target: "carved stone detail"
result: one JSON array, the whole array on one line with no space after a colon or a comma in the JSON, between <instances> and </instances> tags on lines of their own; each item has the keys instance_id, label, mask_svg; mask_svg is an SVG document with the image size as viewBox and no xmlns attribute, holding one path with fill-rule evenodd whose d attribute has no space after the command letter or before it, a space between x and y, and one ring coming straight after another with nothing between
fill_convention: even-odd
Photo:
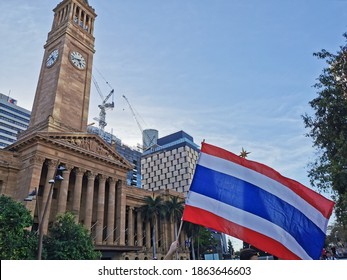
<instances>
[{"instance_id":1,"label":"carved stone detail","mask_svg":"<svg viewBox=\"0 0 347 280\"><path fill-rule=\"evenodd\" d=\"M66 169L62 172L66 172L70 173L74 167L73 165L69 164L63 164L63 165L65 168Z\"/></svg>"},{"instance_id":2,"label":"carved stone detail","mask_svg":"<svg viewBox=\"0 0 347 280\"><path fill-rule=\"evenodd\" d=\"M107 181L105 180L109 177L108 176L101 174L99 174L98 177L100 181Z\"/></svg>"},{"instance_id":3,"label":"carved stone detail","mask_svg":"<svg viewBox=\"0 0 347 280\"><path fill-rule=\"evenodd\" d=\"M95 139L88 138L82 137L84 138L76 138L70 137L72 138L68 138L67 141L68 143L80 148L81 148L90 152L93 152L101 156L107 157L113 159L115 159L113 155L96 142Z\"/></svg>"},{"instance_id":4,"label":"carved stone detail","mask_svg":"<svg viewBox=\"0 0 347 280\"><path fill-rule=\"evenodd\" d=\"M89 181L90 180L95 179L95 174L93 172L89 171L87 171L87 176Z\"/></svg>"},{"instance_id":5,"label":"carved stone detail","mask_svg":"<svg viewBox=\"0 0 347 280\"><path fill-rule=\"evenodd\" d=\"M35 164L42 165L44 163L45 159L44 157L38 155L34 155L29 161L31 165Z\"/></svg>"},{"instance_id":6,"label":"carved stone detail","mask_svg":"<svg viewBox=\"0 0 347 280\"><path fill-rule=\"evenodd\" d=\"M84 175L82 174L86 173L87 170L83 168L77 167L75 170L75 174L78 175Z\"/></svg>"},{"instance_id":7,"label":"carved stone detail","mask_svg":"<svg viewBox=\"0 0 347 280\"><path fill-rule=\"evenodd\" d=\"M46 162L47 166L52 168L59 167L57 166L58 164L58 160L54 160L50 159L47 161Z\"/></svg>"},{"instance_id":8,"label":"carved stone detail","mask_svg":"<svg viewBox=\"0 0 347 280\"><path fill-rule=\"evenodd\" d=\"M111 177L110 177L106 180L110 183L108 184L115 184L116 180L115 178Z\"/></svg>"}]
</instances>

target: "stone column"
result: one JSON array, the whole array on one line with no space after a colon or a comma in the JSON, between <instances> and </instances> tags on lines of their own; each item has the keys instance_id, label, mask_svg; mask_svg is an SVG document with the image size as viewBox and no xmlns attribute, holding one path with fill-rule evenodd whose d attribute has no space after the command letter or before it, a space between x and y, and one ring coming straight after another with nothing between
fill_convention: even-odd
<instances>
[{"instance_id":1,"label":"stone column","mask_svg":"<svg viewBox=\"0 0 347 280\"><path fill-rule=\"evenodd\" d=\"M109 178L109 191L108 204L107 223L107 244L110 245L114 243L114 235L115 217L115 191L116 193L115 186L115 179L113 178Z\"/></svg>"},{"instance_id":2,"label":"stone column","mask_svg":"<svg viewBox=\"0 0 347 280\"><path fill-rule=\"evenodd\" d=\"M20 185L24 186L28 186L28 189L25 190L24 197L25 197L36 188L37 191L36 196L36 200L31 201L26 203L26 207L31 211L32 216L34 216L35 212L35 207L37 207L37 213L38 221L41 219L42 211L40 207L38 205L39 203L38 198L39 200L38 194L39 188L42 169L43 164L46 158L35 155L37 156L32 157L29 161L30 166L25 170L23 176L21 173L19 179ZM19 199L22 200L22 198ZM27 180L26 182L24 181Z\"/></svg>"},{"instance_id":3,"label":"stone column","mask_svg":"<svg viewBox=\"0 0 347 280\"><path fill-rule=\"evenodd\" d=\"M81 26L82 18L82 9L79 9L78 20L78 25Z\"/></svg>"},{"instance_id":4,"label":"stone column","mask_svg":"<svg viewBox=\"0 0 347 280\"><path fill-rule=\"evenodd\" d=\"M75 21L75 20L78 16L76 12L76 7L77 9L76 4L72 3L73 7L72 10L73 8L73 17L72 18L74 23Z\"/></svg>"},{"instance_id":5,"label":"stone column","mask_svg":"<svg viewBox=\"0 0 347 280\"><path fill-rule=\"evenodd\" d=\"M163 235L162 248L165 252L167 252L172 242L170 232L171 219L168 220L164 219L163 221L162 219L163 225Z\"/></svg>"},{"instance_id":6,"label":"stone column","mask_svg":"<svg viewBox=\"0 0 347 280\"><path fill-rule=\"evenodd\" d=\"M83 29L85 29L87 25L87 15L88 14L84 13L83 24Z\"/></svg>"},{"instance_id":7,"label":"stone column","mask_svg":"<svg viewBox=\"0 0 347 280\"><path fill-rule=\"evenodd\" d=\"M142 220L142 216L140 211L137 211L137 246L143 246L143 235L142 224L143 226Z\"/></svg>"},{"instance_id":8,"label":"stone column","mask_svg":"<svg viewBox=\"0 0 347 280\"><path fill-rule=\"evenodd\" d=\"M87 190L85 207L84 224L89 231L90 231L92 224L91 226L92 220L93 207L94 187L95 176L92 172L88 171L87 173L88 179Z\"/></svg>"},{"instance_id":9,"label":"stone column","mask_svg":"<svg viewBox=\"0 0 347 280\"><path fill-rule=\"evenodd\" d=\"M93 34L94 30L94 21L91 17L90 22L90 34Z\"/></svg>"},{"instance_id":10,"label":"stone column","mask_svg":"<svg viewBox=\"0 0 347 280\"><path fill-rule=\"evenodd\" d=\"M44 187L43 198L42 207L40 207L41 215L40 221L43 223L42 228L42 233L47 235L49 216L50 218L50 209L52 198L48 197L50 192L50 190L53 186L48 181L52 179L55 180L54 175L55 177L57 166L58 161L54 160L50 160L49 162L48 160L48 169L46 181ZM47 208L47 211L45 215L45 219L43 221L42 217L46 208Z\"/></svg>"},{"instance_id":11,"label":"stone column","mask_svg":"<svg viewBox=\"0 0 347 280\"><path fill-rule=\"evenodd\" d=\"M73 13L74 7L73 9L73 4L69 4L68 15L69 13L68 17L70 21L72 19L73 21Z\"/></svg>"},{"instance_id":12,"label":"stone column","mask_svg":"<svg viewBox=\"0 0 347 280\"><path fill-rule=\"evenodd\" d=\"M133 207L129 207L128 210L128 242L128 246L134 246L134 224L133 213L134 209Z\"/></svg>"},{"instance_id":13,"label":"stone column","mask_svg":"<svg viewBox=\"0 0 347 280\"><path fill-rule=\"evenodd\" d=\"M117 182L117 186L116 190L117 194L116 199L116 207L117 211L116 212L116 241L118 245L123 246L125 245L125 241L126 221L126 194L124 190L123 189L122 182L123 181L119 180Z\"/></svg>"},{"instance_id":14,"label":"stone column","mask_svg":"<svg viewBox=\"0 0 347 280\"><path fill-rule=\"evenodd\" d=\"M62 173L62 175L64 179L61 183L60 189L59 190L58 203L58 207L57 214L65 213L66 209L67 201L68 189L69 185L69 181L70 173L72 169L72 166L65 165L66 171L65 169Z\"/></svg>"},{"instance_id":15,"label":"stone column","mask_svg":"<svg viewBox=\"0 0 347 280\"><path fill-rule=\"evenodd\" d=\"M151 247L151 226L149 221L147 221L146 224L146 247L148 251Z\"/></svg>"},{"instance_id":16,"label":"stone column","mask_svg":"<svg viewBox=\"0 0 347 280\"><path fill-rule=\"evenodd\" d=\"M159 250L158 245L159 237L158 222L159 217L157 217L154 222L155 224L154 223L155 233L155 244L156 252L157 254Z\"/></svg>"},{"instance_id":17,"label":"stone column","mask_svg":"<svg viewBox=\"0 0 347 280\"><path fill-rule=\"evenodd\" d=\"M76 177L73 194L73 198L72 211L74 213L75 217L75 220L78 224L79 220L79 217L81 200L82 186L83 176L86 170L79 168L78 167L75 171Z\"/></svg>"},{"instance_id":18,"label":"stone column","mask_svg":"<svg viewBox=\"0 0 347 280\"><path fill-rule=\"evenodd\" d=\"M62 22L63 18L63 12L64 10L63 9L59 11L58 14L58 24L60 24Z\"/></svg>"},{"instance_id":19,"label":"stone column","mask_svg":"<svg viewBox=\"0 0 347 280\"><path fill-rule=\"evenodd\" d=\"M68 12L69 8L67 4L64 8L64 15L63 20L66 20L68 15Z\"/></svg>"},{"instance_id":20,"label":"stone column","mask_svg":"<svg viewBox=\"0 0 347 280\"><path fill-rule=\"evenodd\" d=\"M97 216L96 235L96 244L101 246L103 239L104 217L105 205L105 188L106 176L102 175L99 175L99 182L98 197L97 212Z\"/></svg>"}]
</instances>

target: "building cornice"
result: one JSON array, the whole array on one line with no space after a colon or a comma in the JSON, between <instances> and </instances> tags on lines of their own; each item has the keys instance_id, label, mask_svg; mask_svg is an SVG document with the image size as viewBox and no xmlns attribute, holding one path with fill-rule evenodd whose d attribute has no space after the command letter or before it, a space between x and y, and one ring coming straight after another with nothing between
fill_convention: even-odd
<instances>
[{"instance_id":1,"label":"building cornice","mask_svg":"<svg viewBox=\"0 0 347 280\"><path fill-rule=\"evenodd\" d=\"M30 145L34 144L45 143L54 145L55 149L59 147L63 150L69 150L84 156L90 158L112 165L116 166L122 169L127 170L134 168L129 162L115 151L111 146L106 143L98 136L94 134L73 132L75 133L47 132L35 132L21 139L15 143L5 148L6 151L19 152Z\"/></svg>"}]
</instances>

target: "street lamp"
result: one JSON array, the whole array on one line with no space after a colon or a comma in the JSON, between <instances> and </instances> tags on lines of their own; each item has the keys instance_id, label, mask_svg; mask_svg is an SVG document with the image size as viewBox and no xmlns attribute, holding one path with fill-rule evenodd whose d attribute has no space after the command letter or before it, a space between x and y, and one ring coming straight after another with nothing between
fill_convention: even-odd
<instances>
[{"instance_id":1,"label":"street lamp","mask_svg":"<svg viewBox=\"0 0 347 280\"><path fill-rule=\"evenodd\" d=\"M66 170L66 168L64 166L58 165L58 167L56 170L54 178L49 180L50 188L48 196L43 213L41 219L39 219L39 231L38 229L39 234L38 253L38 260L41 260L42 256L42 252L43 234L43 226L45 219L46 214L48 209L48 205L50 204L50 200L52 199L53 188L55 184L55 181L61 181L64 179L61 175L57 175L57 172Z\"/></svg>"},{"instance_id":2,"label":"street lamp","mask_svg":"<svg viewBox=\"0 0 347 280\"><path fill-rule=\"evenodd\" d=\"M40 222L40 215L39 204L37 198L38 193L37 192L37 188L35 187L33 191L29 193L27 197L23 200L29 202L29 201L31 202L35 197L35 205L37 208L38 224L39 226Z\"/></svg>"},{"instance_id":3,"label":"street lamp","mask_svg":"<svg viewBox=\"0 0 347 280\"><path fill-rule=\"evenodd\" d=\"M33 197L36 197L37 193L37 189L35 186L35 189L31 192L30 192L26 198L25 197L24 201L31 201L35 198Z\"/></svg>"}]
</instances>

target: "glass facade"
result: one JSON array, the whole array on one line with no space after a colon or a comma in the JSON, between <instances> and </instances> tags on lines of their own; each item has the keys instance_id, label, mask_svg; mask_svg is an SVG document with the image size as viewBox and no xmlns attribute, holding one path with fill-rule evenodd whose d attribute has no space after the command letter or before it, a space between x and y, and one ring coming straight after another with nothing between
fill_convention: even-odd
<instances>
[{"instance_id":1,"label":"glass facade","mask_svg":"<svg viewBox=\"0 0 347 280\"><path fill-rule=\"evenodd\" d=\"M31 112L28 110L18 106L16 100L5 95L0 93L0 148L3 148L15 142L19 133L27 129L29 125Z\"/></svg>"},{"instance_id":2,"label":"glass facade","mask_svg":"<svg viewBox=\"0 0 347 280\"><path fill-rule=\"evenodd\" d=\"M128 172L127 177L127 185L136 187L141 188L141 157L142 153L136 149L123 144L121 140L112 134L107 132L103 132L101 133L99 128L92 126L88 126L88 132L99 135L102 138L109 144L112 145L114 142L116 147L116 152L117 152L132 164L134 165L134 168Z\"/></svg>"}]
</instances>

